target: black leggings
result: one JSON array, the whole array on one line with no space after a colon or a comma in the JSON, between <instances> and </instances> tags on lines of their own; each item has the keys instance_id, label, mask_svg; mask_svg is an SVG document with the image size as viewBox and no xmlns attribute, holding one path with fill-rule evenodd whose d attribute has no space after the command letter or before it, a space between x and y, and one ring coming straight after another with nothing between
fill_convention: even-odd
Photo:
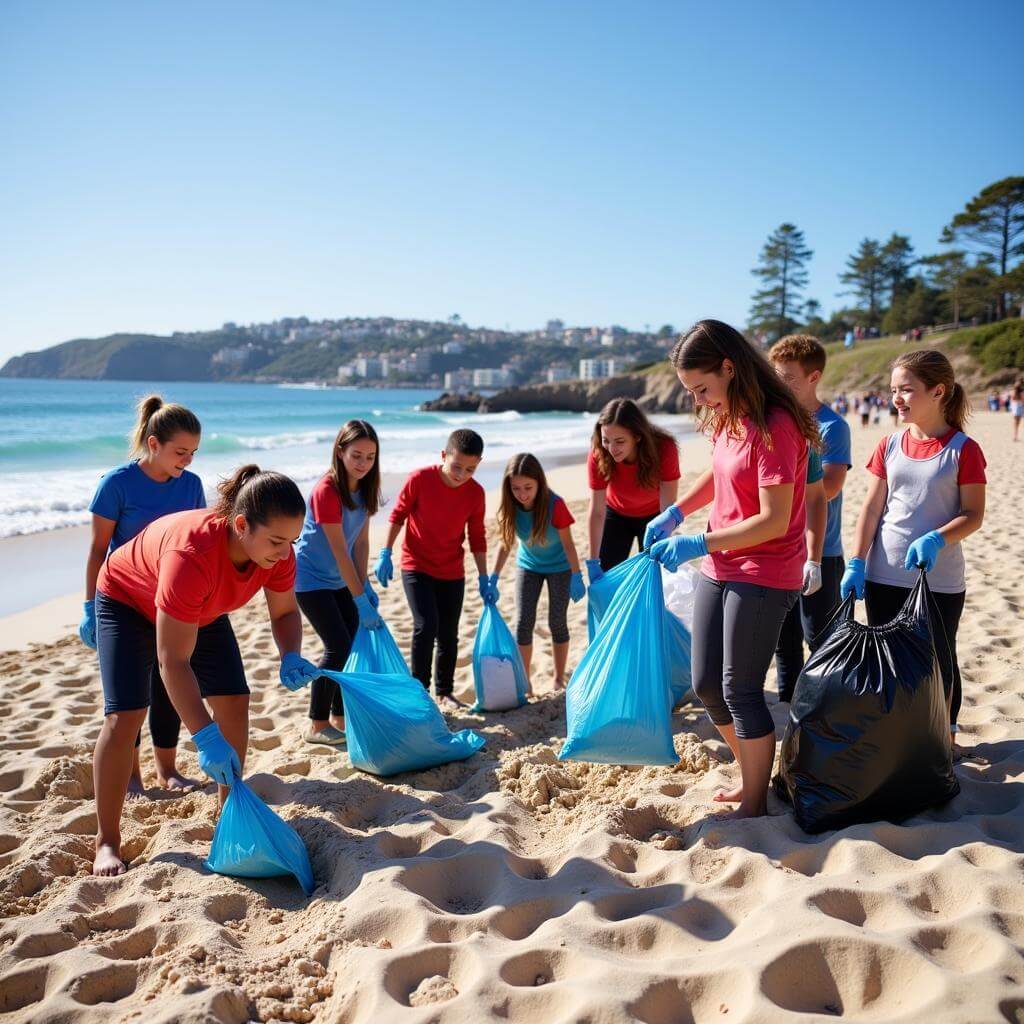
<instances>
[{"instance_id":1,"label":"black leggings","mask_svg":"<svg viewBox=\"0 0 1024 1024\"><path fill-rule=\"evenodd\" d=\"M567 623L567 611L570 599L571 570L541 573L518 567L516 578L516 602L517 606L516 639L520 646L532 646L536 619L537 607L545 581L548 587L548 620L552 642L558 644L570 642L570 635Z\"/></svg>"},{"instance_id":2,"label":"black leggings","mask_svg":"<svg viewBox=\"0 0 1024 1024\"><path fill-rule=\"evenodd\" d=\"M155 665L151 673L150 703L148 716L150 732L153 746L159 748L176 748L179 740L181 721L168 696L157 666ZM136 747L141 744L141 729L136 738Z\"/></svg>"},{"instance_id":3,"label":"black leggings","mask_svg":"<svg viewBox=\"0 0 1024 1024\"><path fill-rule=\"evenodd\" d=\"M947 696L951 698L950 711L950 725L955 727L962 701L962 685L956 646L957 632L965 601L965 592L949 594L929 591L931 619L936 648ZM892 621L902 608L911 590L906 588L867 581L865 585L865 601L868 624L872 626L884 625Z\"/></svg>"},{"instance_id":4,"label":"black leggings","mask_svg":"<svg viewBox=\"0 0 1024 1024\"><path fill-rule=\"evenodd\" d=\"M349 655L354 637L359 625L359 615L349 589L343 588L296 592L296 598L302 612L322 641L324 649L317 667L341 672ZM311 683L309 718L315 721L326 721L331 714L340 717L344 715L344 704L340 689L335 681L326 677L319 677Z\"/></svg>"},{"instance_id":5,"label":"black leggings","mask_svg":"<svg viewBox=\"0 0 1024 1024\"><path fill-rule=\"evenodd\" d=\"M429 692L435 643L437 648L436 659L435 684L437 696L451 696L454 688L454 675L458 650L458 629L465 589L465 579L442 580L420 572L402 571L403 585L413 617L414 626L412 641L412 673Z\"/></svg>"},{"instance_id":6,"label":"black leggings","mask_svg":"<svg viewBox=\"0 0 1024 1024\"><path fill-rule=\"evenodd\" d=\"M607 506L600 546L599 557L602 570L606 572L630 558L633 541L636 540L638 552L643 549L643 538L646 526L654 516L637 517L624 515Z\"/></svg>"},{"instance_id":7,"label":"black leggings","mask_svg":"<svg viewBox=\"0 0 1024 1024\"><path fill-rule=\"evenodd\" d=\"M693 612L691 658L693 688L715 725L734 725L736 736L742 739L755 739L774 733L774 724L764 699L764 682L785 616L795 603L799 593L795 590L782 590L744 582L718 582L701 574L697 585Z\"/></svg>"},{"instance_id":8,"label":"black leggings","mask_svg":"<svg viewBox=\"0 0 1024 1024\"><path fill-rule=\"evenodd\" d=\"M805 641L812 654L817 648L817 639L840 603L840 583L845 567L843 556L823 557L821 564L822 586L816 593L808 597L801 595L784 620L775 654L779 700L783 702L791 701L795 685L804 664L804 645Z\"/></svg>"}]
</instances>

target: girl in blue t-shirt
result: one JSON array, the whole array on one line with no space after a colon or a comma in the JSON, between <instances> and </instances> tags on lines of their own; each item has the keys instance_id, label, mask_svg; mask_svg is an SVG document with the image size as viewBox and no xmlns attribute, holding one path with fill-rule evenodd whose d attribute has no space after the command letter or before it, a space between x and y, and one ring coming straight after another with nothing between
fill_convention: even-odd
<instances>
[{"instance_id":1,"label":"girl in blue t-shirt","mask_svg":"<svg viewBox=\"0 0 1024 1024\"><path fill-rule=\"evenodd\" d=\"M296 563L296 595L299 607L322 641L325 649L317 667L341 671L347 659L358 627L377 628L383 623L376 609L378 600L368 580L368 525L380 504L379 442L373 427L363 419L345 422L335 439L330 470L314 485L307 508L303 529L295 545ZM322 676L311 683L310 726L304 738L311 743L338 746L345 743L344 703L336 682Z\"/></svg>"},{"instance_id":2,"label":"girl in blue t-shirt","mask_svg":"<svg viewBox=\"0 0 1024 1024\"><path fill-rule=\"evenodd\" d=\"M498 521L501 540L492 578L495 585L518 537L516 589L517 618L516 629L517 642L528 677L530 672L537 606L545 581L548 587L549 625L553 645L556 688L565 688L569 643L567 612L569 600L580 601L586 592L570 527L574 520L563 500L549 490L542 466L533 454L521 453L510 458L503 476Z\"/></svg>"},{"instance_id":3,"label":"girl in blue t-shirt","mask_svg":"<svg viewBox=\"0 0 1024 1024\"><path fill-rule=\"evenodd\" d=\"M158 394L145 396L137 405L137 424L131 436L130 460L103 475L88 510L92 513L92 535L86 569L86 601L78 635L87 646L96 649L95 597L97 576L108 553L131 540L153 521L168 514L207 507L201 478L187 470L200 444L201 426L195 414L181 405L165 403ZM165 691L156 666L152 671L149 722L159 785L169 789L187 789L195 783L179 773L175 762L181 721ZM144 793L139 758L139 741L137 737L128 797Z\"/></svg>"}]
</instances>

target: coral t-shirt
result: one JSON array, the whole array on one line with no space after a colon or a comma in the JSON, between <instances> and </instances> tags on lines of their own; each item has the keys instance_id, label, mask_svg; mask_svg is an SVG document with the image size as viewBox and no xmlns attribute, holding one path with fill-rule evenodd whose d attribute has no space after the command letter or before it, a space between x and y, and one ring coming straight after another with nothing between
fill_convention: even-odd
<instances>
[{"instance_id":1,"label":"coral t-shirt","mask_svg":"<svg viewBox=\"0 0 1024 1024\"><path fill-rule=\"evenodd\" d=\"M97 589L108 597L130 606L154 623L158 609L180 621L205 626L226 613L242 607L262 588L284 593L294 588L295 558L292 551L268 570L252 563L244 570L237 569L228 557L228 526L225 518L206 509L176 513L156 520L134 538L109 555L98 575Z\"/></svg>"},{"instance_id":2,"label":"coral t-shirt","mask_svg":"<svg viewBox=\"0 0 1024 1024\"><path fill-rule=\"evenodd\" d=\"M640 518L655 516L661 511L660 494L660 482L670 482L680 479L678 449L672 438L662 438L659 443L659 468L655 484L651 487L641 487L637 478L638 463L613 462L610 479L605 479L600 471L593 449L588 453L587 470L590 490L606 490L607 506L621 515Z\"/></svg>"},{"instance_id":3,"label":"coral t-shirt","mask_svg":"<svg viewBox=\"0 0 1024 1024\"><path fill-rule=\"evenodd\" d=\"M957 477L957 484L962 485L987 483L986 472L986 461L980 446L975 440L968 438L964 443L960 453ZM951 442L958 432L955 426L939 438L927 438L920 440L913 438L909 429L904 431L902 439L902 451L908 458L918 460L930 459L941 452ZM882 479L887 479L885 460L886 451L892 435L883 438L876 447L866 467L873 475Z\"/></svg>"},{"instance_id":4,"label":"coral t-shirt","mask_svg":"<svg viewBox=\"0 0 1024 1024\"><path fill-rule=\"evenodd\" d=\"M802 586L802 572L807 550L805 533L806 521L805 496L808 462L808 445L792 416L780 408L768 412L767 424L772 444L768 448L761 433L749 419L744 418L745 437L731 437L723 430L713 441L712 468L714 483L714 496L709 523L710 533L746 520L760 511L759 488L793 484L793 499L788 528L783 536L749 548L711 553L702 563L702 573L717 581L749 582L776 589L797 590Z\"/></svg>"}]
</instances>

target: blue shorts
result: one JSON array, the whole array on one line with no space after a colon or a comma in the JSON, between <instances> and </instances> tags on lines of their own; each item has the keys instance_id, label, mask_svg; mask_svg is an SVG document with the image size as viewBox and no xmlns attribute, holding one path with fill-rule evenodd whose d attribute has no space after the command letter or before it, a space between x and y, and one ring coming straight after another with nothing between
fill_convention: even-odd
<instances>
[{"instance_id":1,"label":"blue shorts","mask_svg":"<svg viewBox=\"0 0 1024 1024\"><path fill-rule=\"evenodd\" d=\"M150 703L151 679L157 665L156 626L134 609L97 591L95 600L97 645L103 691L105 715L148 707ZM226 614L198 629L196 645L190 660L202 697L248 695L249 690L239 649L229 618Z\"/></svg>"}]
</instances>

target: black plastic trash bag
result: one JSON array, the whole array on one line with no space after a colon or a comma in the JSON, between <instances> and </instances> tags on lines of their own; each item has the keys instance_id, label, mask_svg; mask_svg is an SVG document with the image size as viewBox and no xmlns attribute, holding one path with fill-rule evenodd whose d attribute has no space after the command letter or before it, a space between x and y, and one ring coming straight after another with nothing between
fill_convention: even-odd
<instances>
[{"instance_id":1,"label":"black plastic trash bag","mask_svg":"<svg viewBox=\"0 0 1024 1024\"><path fill-rule=\"evenodd\" d=\"M797 823L810 834L863 822L881 820L900 821L951 799L960 789L953 772L948 705L935 643L946 643L942 633L936 638L929 612L930 595L923 571L900 613L891 623L874 628L854 621L852 594L838 609L824 641L806 663L795 688L774 785L779 796L792 803Z\"/></svg>"}]
</instances>

